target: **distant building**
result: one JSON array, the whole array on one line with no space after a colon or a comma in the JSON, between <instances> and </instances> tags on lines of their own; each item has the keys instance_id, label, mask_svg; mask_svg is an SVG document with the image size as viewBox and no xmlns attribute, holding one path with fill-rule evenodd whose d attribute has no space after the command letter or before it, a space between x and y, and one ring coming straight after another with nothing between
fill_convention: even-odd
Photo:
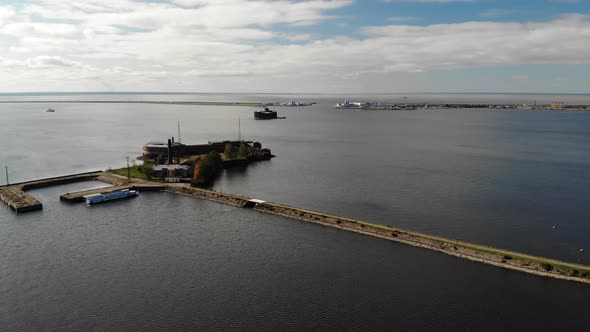
<instances>
[{"instance_id":1,"label":"distant building","mask_svg":"<svg viewBox=\"0 0 590 332\"><path fill-rule=\"evenodd\" d=\"M245 144L251 146L253 142L251 141L235 140L226 140L222 141L208 142L207 144L191 145L187 145L176 142L172 142L171 151L170 152L173 158L177 158L181 156L187 156L207 154L212 151L216 151L219 153L223 153L227 144L230 144L237 149L241 144ZM154 160L160 158L166 158L169 153L167 143L161 142L150 142L143 146L143 156L144 160Z\"/></svg>"},{"instance_id":2,"label":"distant building","mask_svg":"<svg viewBox=\"0 0 590 332\"><path fill-rule=\"evenodd\" d=\"M351 102L347 100L346 99L343 103L339 103L335 105L335 108L341 109L342 108L355 108L359 109L368 106L368 103L360 102Z\"/></svg>"},{"instance_id":3,"label":"distant building","mask_svg":"<svg viewBox=\"0 0 590 332\"><path fill-rule=\"evenodd\" d=\"M555 102L551 103L551 109L554 110L561 110L565 109L565 103L563 102Z\"/></svg>"},{"instance_id":4,"label":"distant building","mask_svg":"<svg viewBox=\"0 0 590 332\"><path fill-rule=\"evenodd\" d=\"M170 164L170 165L163 164L161 165L155 165L153 169L152 176L154 177L167 179L168 178L184 178L188 176L188 171L191 167L187 165ZM171 180L167 182L172 182Z\"/></svg>"}]
</instances>

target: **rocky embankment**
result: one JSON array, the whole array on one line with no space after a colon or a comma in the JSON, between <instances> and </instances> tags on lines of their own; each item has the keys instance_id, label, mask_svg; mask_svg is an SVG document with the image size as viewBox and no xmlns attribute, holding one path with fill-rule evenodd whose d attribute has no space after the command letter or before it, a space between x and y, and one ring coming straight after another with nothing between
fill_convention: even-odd
<instances>
[{"instance_id":1,"label":"rocky embankment","mask_svg":"<svg viewBox=\"0 0 590 332\"><path fill-rule=\"evenodd\" d=\"M590 266L569 263L475 244L438 237L420 233L403 230L394 227L375 224L353 219L336 216L274 203L268 202L256 205L255 210L303 221L310 222L380 238L432 250L473 261L542 276L590 284ZM200 198L207 199L236 206L244 206L250 198L231 194L202 189L183 186L173 186L168 189L169 191Z\"/></svg>"}]
</instances>

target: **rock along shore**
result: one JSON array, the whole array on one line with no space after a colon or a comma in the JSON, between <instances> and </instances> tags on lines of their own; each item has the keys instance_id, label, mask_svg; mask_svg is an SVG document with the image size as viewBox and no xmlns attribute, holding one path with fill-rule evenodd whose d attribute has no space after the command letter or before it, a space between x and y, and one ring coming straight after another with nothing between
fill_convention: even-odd
<instances>
[{"instance_id":1,"label":"rock along shore","mask_svg":"<svg viewBox=\"0 0 590 332\"><path fill-rule=\"evenodd\" d=\"M564 262L556 260L524 254L512 251L500 249L414 232L404 230L389 226L380 225L308 210L275 203L266 202L255 206L255 210L289 218L323 225L357 233L428 249L477 262L547 277L590 284L590 266ZM173 192L241 207L245 205L251 198L247 197L185 186L171 186L166 190Z\"/></svg>"}]
</instances>

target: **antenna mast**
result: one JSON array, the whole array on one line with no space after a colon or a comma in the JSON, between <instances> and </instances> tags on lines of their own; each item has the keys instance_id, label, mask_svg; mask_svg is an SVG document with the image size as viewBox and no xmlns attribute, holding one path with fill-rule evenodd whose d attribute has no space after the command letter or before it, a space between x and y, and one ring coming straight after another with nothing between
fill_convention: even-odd
<instances>
[{"instance_id":1,"label":"antenna mast","mask_svg":"<svg viewBox=\"0 0 590 332\"><path fill-rule=\"evenodd\" d=\"M181 137L180 126L180 122L178 119L178 142L181 143Z\"/></svg>"},{"instance_id":2,"label":"antenna mast","mask_svg":"<svg viewBox=\"0 0 590 332\"><path fill-rule=\"evenodd\" d=\"M128 183L132 182L131 181L130 172L130 165L129 160L130 162L130 157L128 156L126 156L127 166L127 171Z\"/></svg>"}]
</instances>

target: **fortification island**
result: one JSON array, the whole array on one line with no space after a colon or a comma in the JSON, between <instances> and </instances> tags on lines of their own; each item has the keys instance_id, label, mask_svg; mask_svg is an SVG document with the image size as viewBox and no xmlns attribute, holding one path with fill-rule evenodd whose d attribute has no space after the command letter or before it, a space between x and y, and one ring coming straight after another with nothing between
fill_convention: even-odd
<instances>
[{"instance_id":1,"label":"fortification island","mask_svg":"<svg viewBox=\"0 0 590 332\"><path fill-rule=\"evenodd\" d=\"M269 148L262 148L262 143L244 140L230 140L211 142L205 144L187 145L175 141L173 136L167 143L159 142L150 142L143 146L143 154L141 158L145 164L134 167L135 174L144 174L146 179L158 179L168 182L190 182L193 186L202 187L208 187L212 185L215 179L223 169L239 166L246 166L252 162L268 160L275 157Z\"/></svg>"}]
</instances>

